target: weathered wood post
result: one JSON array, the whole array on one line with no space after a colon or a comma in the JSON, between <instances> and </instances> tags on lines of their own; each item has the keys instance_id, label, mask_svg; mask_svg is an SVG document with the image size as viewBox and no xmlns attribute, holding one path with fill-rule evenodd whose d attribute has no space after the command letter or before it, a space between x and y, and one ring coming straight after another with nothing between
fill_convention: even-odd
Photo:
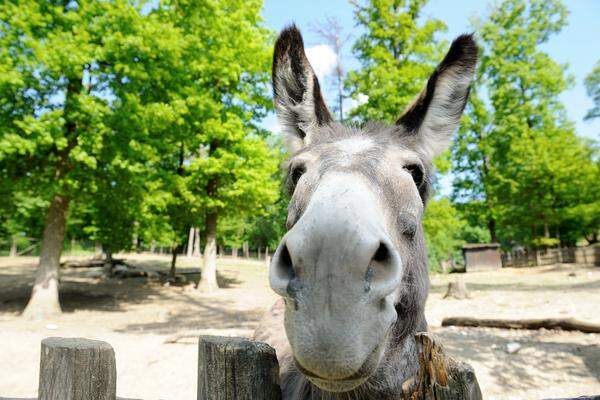
<instances>
[{"instance_id":1,"label":"weathered wood post","mask_svg":"<svg viewBox=\"0 0 600 400\"><path fill-rule=\"evenodd\" d=\"M443 347L436 340L434 336L425 332L415 334L419 355L419 370L416 376L403 383L403 400L482 400L482 395L473 369L469 364L458 361L445 354Z\"/></svg>"},{"instance_id":2,"label":"weathered wood post","mask_svg":"<svg viewBox=\"0 0 600 400\"><path fill-rule=\"evenodd\" d=\"M55 337L44 339L41 344L41 354L38 395L38 400L116 400L116 374L115 357L113 349L107 342L78 338L61 338Z\"/></svg>"},{"instance_id":3,"label":"weathered wood post","mask_svg":"<svg viewBox=\"0 0 600 400\"><path fill-rule=\"evenodd\" d=\"M198 400L281 400L281 392L279 384L279 368L274 348L264 343L238 338L211 336L201 336L199 340L198 379Z\"/></svg>"}]
</instances>

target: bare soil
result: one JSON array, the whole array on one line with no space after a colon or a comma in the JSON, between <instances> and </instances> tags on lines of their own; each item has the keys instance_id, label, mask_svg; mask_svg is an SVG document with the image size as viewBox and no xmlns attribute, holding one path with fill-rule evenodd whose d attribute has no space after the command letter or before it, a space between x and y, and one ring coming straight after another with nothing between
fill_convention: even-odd
<instances>
[{"instance_id":1,"label":"bare soil","mask_svg":"<svg viewBox=\"0 0 600 400\"><path fill-rule=\"evenodd\" d=\"M221 289L211 294L199 293L189 286L165 286L163 282L143 278L107 279L100 277L100 268L61 270L61 302L64 314L52 321L28 321L19 317L28 299L35 272L36 258L0 258L0 397L35 397L37 390L40 340L49 336L84 337L108 341L116 351L119 396L138 399L195 399L197 362L196 335L207 334L250 336L264 312L277 298L268 288L266 265L262 262L225 258L219 260L219 280ZM507 318L535 318L550 317L573 318L600 323L600 268L570 265L544 267L463 274L433 275L430 295L426 311L431 330L440 336L448 351L474 366L485 399L533 399L600 394L600 335L545 330L527 331L469 328L440 328L441 320L447 316L461 316ZM169 257L155 255L126 255L128 262L155 270L168 270ZM467 284L471 298L461 300L443 299L448 282L462 278ZM200 259L181 257L178 264L191 280L198 278L197 269ZM521 350L512 354L507 351L507 344L518 341Z\"/></svg>"}]
</instances>

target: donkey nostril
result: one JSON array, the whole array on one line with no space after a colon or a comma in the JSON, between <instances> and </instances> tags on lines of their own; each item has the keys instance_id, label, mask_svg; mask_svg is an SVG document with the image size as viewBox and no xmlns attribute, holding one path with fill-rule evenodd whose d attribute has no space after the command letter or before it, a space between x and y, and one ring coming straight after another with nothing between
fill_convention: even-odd
<instances>
[{"instance_id":1,"label":"donkey nostril","mask_svg":"<svg viewBox=\"0 0 600 400\"><path fill-rule=\"evenodd\" d=\"M402 263L398 254L388 241L380 241L376 250L373 254L369 265L365 274L365 284L364 288L365 292L372 292L376 297L381 298L385 297L397 290L402 274ZM384 301L382 305L384 309L388 308Z\"/></svg>"},{"instance_id":2,"label":"donkey nostril","mask_svg":"<svg viewBox=\"0 0 600 400\"><path fill-rule=\"evenodd\" d=\"M275 256L276 258L274 267L276 275L283 281L280 283L288 282L295 277L295 273L291 256L286 243L283 243L278 255Z\"/></svg>"},{"instance_id":3,"label":"donkey nostril","mask_svg":"<svg viewBox=\"0 0 600 400\"><path fill-rule=\"evenodd\" d=\"M289 296L289 283L294 280L295 276L292 259L286 243L284 241L274 255L271 264L269 275L270 284L272 289L283 297Z\"/></svg>"},{"instance_id":4,"label":"donkey nostril","mask_svg":"<svg viewBox=\"0 0 600 400\"><path fill-rule=\"evenodd\" d=\"M386 262L388 260L389 256L389 252L388 248L384 243L380 243L380 244L372 259L377 262L382 263Z\"/></svg>"},{"instance_id":5,"label":"donkey nostril","mask_svg":"<svg viewBox=\"0 0 600 400\"><path fill-rule=\"evenodd\" d=\"M293 275L293 266L290 254L286 244L284 244L280 254L280 260L279 264L281 268L287 270L285 271L289 273L291 279Z\"/></svg>"}]
</instances>

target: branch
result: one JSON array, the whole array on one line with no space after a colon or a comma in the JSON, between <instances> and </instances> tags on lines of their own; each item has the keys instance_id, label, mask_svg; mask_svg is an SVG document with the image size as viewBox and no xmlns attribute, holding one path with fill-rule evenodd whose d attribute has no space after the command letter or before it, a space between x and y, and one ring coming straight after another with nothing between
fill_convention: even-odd
<instances>
[{"instance_id":1,"label":"branch","mask_svg":"<svg viewBox=\"0 0 600 400\"><path fill-rule=\"evenodd\" d=\"M485 327L507 329L525 329L529 330L550 329L569 331L579 331L585 333L600 333L600 324L596 324L580 321L573 319L556 319L552 318L544 319L524 319L520 320L498 319L481 319L466 317L451 317L449 318L444 318L442 322L442 327L451 326L476 327Z\"/></svg>"}]
</instances>

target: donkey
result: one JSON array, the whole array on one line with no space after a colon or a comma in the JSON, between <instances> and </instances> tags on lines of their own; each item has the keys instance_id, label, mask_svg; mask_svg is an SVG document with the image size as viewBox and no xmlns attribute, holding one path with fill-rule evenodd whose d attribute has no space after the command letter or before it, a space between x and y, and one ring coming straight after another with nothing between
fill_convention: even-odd
<instances>
[{"instance_id":1,"label":"donkey","mask_svg":"<svg viewBox=\"0 0 600 400\"><path fill-rule=\"evenodd\" d=\"M426 251L421 221L428 195L433 157L445 149L465 107L477 60L477 47L471 35L462 35L453 42L447 54L430 77L425 87L395 124L368 123L361 127L344 125L333 120L323 99L318 80L305 54L301 33L294 25L282 31L275 44L272 75L276 112L287 137L292 155L287 163L290 200L287 219L287 231L273 256L269 271L270 287L282 297L267 314L255 332L255 339L269 343L277 350L283 399L398 399L402 394L402 384L415 375L418 369L418 352L414 337L415 332L427 330L424 309L429 283Z\"/></svg>"}]
</instances>

